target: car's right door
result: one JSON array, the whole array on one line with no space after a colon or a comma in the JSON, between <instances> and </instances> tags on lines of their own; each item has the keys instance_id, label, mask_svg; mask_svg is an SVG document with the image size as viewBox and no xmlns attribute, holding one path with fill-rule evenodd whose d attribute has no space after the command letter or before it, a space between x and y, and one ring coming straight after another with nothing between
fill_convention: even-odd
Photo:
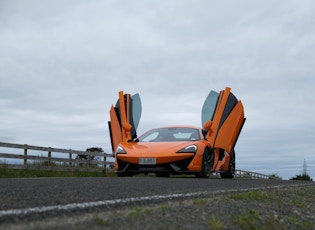
<instances>
[{"instance_id":1,"label":"car's right door","mask_svg":"<svg viewBox=\"0 0 315 230\"><path fill-rule=\"evenodd\" d=\"M232 90L226 86L225 90L222 90L219 94L213 91L210 92L204 103L202 111L202 122L203 127L207 130L206 139L209 141L212 148L217 148L224 149L229 154L234 147L243 125L245 121L244 113L244 109L241 101L238 101L236 97L230 91Z\"/></svg>"}]
</instances>

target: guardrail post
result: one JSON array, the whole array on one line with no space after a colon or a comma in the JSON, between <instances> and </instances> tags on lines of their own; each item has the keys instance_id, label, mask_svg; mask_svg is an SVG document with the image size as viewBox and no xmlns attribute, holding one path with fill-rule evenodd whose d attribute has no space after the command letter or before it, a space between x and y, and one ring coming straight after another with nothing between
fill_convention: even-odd
<instances>
[{"instance_id":1,"label":"guardrail post","mask_svg":"<svg viewBox=\"0 0 315 230\"><path fill-rule=\"evenodd\" d=\"M25 144L24 153L24 165L26 169L27 167L27 144Z\"/></svg>"}]
</instances>

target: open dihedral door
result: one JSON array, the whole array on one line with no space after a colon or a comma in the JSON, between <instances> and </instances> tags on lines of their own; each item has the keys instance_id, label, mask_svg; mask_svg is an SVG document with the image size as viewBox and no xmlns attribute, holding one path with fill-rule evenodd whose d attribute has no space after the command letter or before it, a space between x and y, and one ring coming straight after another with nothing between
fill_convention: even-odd
<instances>
[{"instance_id":1,"label":"open dihedral door","mask_svg":"<svg viewBox=\"0 0 315 230\"><path fill-rule=\"evenodd\" d=\"M115 106L112 105L110 109L110 121L108 122L111 141L112 148L113 154L116 150L116 149L120 142L127 142L132 140L137 137L136 130L138 126L140 120L142 108L139 94L136 94L130 97L130 94L126 94L125 95L123 91L119 91L119 98Z\"/></svg>"},{"instance_id":2,"label":"open dihedral door","mask_svg":"<svg viewBox=\"0 0 315 230\"><path fill-rule=\"evenodd\" d=\"M226 151L230 156L232 151L234 152L234 147L236 143L246 118L244 116L244 109L241 101L238 101L236 97L230 92L232 90L227 87L219 93L211 91L206 99L202 109L202 124L207 132L205 137L209 142L212 148L218 153L220 149ZM222 169L227 167L224 162L218 167L218 160L223 160L223 156L216 156L214 167L218 171Z\"/></svg>"}]
</instances>

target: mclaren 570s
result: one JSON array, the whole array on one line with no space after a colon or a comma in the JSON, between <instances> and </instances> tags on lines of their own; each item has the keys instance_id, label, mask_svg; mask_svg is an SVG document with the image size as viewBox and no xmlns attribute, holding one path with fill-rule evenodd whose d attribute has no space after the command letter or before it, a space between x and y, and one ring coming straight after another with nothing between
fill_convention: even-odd
<instances>
[{"instance_id":1,"label":"mclaren 570s","mask_svg":"<svg viewBox=\"0 0 315 230\"><path fill-rule=\"evenodd\" d=\"M220 173L222 178L233 178L235 170L235 153L234 148L245 121L243 105L231 92L230 88L227 87L219 93L214 91L210 91L203 105L201 114L202 128L191 126L170 126L151 129L138 137L136 131L140 120L142 108L139 93L132 96L121 91L116 105L112 105L110 109L110 115L109 128L113 153L115 158L115 169L118 176L130 176L142 173L154 173L158 177L169 177L170 175L187 174L193 174L197 177L204 178L208 178L211 173Z\"/></svg>"}]
</instances>

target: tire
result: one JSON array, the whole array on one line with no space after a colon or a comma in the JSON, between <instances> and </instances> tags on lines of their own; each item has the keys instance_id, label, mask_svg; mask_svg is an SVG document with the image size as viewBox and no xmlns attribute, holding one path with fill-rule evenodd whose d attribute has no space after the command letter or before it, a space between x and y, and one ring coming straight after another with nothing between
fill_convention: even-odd
<instances>
[{"instance_id":1,"label":"tire","mask_svg":"<svg viewBox=\"0 0 315 230\"><path fill-rule=\"evenodd\" d=\"M235 153L234 149L232 149L230 154L230 158L229 167L227 171L220 173L221 178L234 178L235 168Z\"/></svg>"},{"instance_id":2,"label":"tire","mask_svg":"<svg viewBox=\"0 0 315 230\"><path fill-rule=\"evenodd\" d=\"M196 177L201 178L209 178L211 169L213 168L214 160L214 153L213 149L206 148L203 155L202 163L201 172L197 173L196 176Z\"/></svg>"}]
</instances>

